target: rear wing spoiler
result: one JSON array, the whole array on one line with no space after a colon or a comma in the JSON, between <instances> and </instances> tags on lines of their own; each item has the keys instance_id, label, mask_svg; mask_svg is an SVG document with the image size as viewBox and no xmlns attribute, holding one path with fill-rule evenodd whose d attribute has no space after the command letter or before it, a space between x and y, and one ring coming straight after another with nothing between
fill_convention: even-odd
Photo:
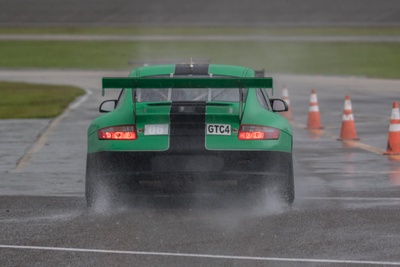
<instances>
[{"instance_id":1,"label":"rear wing spoiler","mask_svg":"<svg viewBox=\"0 0 400 267\"><path fill-rule=\"evenodd\" d=\"M139 78L129 77L122 78L104 77L102 80L102 94L104 97L105 89L138 88L144 89L149 88L153 89L158 88L188 88L186 89L195 88L229 88L233 89L252 88L267 88L273 90L273 82L272 78L262 78L258 77L254 78L252 77L236 78L232 77L226 78L214 77L216 78L192 78L194 77L186 78L177 77L155 78L149 78L143 77Z\"/></svg>"}]
</instances>

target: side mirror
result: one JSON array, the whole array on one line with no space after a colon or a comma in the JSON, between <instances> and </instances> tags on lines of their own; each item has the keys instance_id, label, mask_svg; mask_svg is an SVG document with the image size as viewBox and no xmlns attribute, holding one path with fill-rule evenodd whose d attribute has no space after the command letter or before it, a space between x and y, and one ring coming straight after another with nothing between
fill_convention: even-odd
<instances>
[{"instance_id":1,"label":"side mirror","mask_svg":"<svg viewBox=\"0 0 400 267\"><path fill-rule=\"evenodd\" d=\"M106 113L112 111L116 108L117 102L117 100L107 100L105 101L100 104L99 111L102 113Z\"/></svg>"},{"instance_id":2,"label":"side mirror","mask_svg":"<svg viewBox=\"0 0 400 267\"><path fill-rule=\"evenodd\" d=\"M270 99L270 103L274 112L281 112L288 111L288 106L285 100L279 99Z\"/></svg>"}]
</instances>

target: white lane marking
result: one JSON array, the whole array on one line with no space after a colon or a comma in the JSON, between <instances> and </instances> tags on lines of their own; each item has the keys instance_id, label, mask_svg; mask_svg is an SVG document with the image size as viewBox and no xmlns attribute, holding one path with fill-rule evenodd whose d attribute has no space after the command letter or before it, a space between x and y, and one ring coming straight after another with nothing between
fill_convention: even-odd
<instances>
[{"instance_id":1,"label":"white lane marking","mask_svg":"<svg viewBox=\"0 0 400 267\"><path fill-rule=\"evenodd\" d=\"M16 172L21 170L27 166L28 166L29 162L34 154L38 152L41 148L45 146L46 142L47 142L49 133L54 129L65 116L65 112L59 116L51 121L47 128L42 132L37 140L34 144L24 155L17 163L14 169L11 170L11 172Z\"/></svg>"},{"instance_id":2,"label":"white lane marking","mask_svg":"<svg viewBox=\"0 0 400 267\"><path fill-rule=\"evenodd\" d=\"M77 108L86 101L88 97L92 94L92 91L89 89L83 88L83 89L86 93L76 101L71 104L68 108L68 109L73 110L75 110Z\"/></svg>"},{"instance_id":3,"label":"white lane marking","mask_svg":"<svg viewBox=\"0 0 400 267\"><path fill-rule=\"evenodd\" d=\"M352 201L356 200L365 201L400 201L400 198L394 197L390 198L386 197L298 197L298 199L315 200L339 200L348 201L348 200Z\"/></svg>"},{"instance_id":4,"label":"white lane marking","mask_svg":"<svg viewBox=\"0 0 400 267\"><path fill-rule=\"evenodd\" d=\"M49 135L53 130L61 121L64 118L68 115L68 113L74 110L84 103L87 100L88 96L92 94L92 90L84 88L83 90L87 93L68 106L68 108L63 111L63 113L51 121L50 123L40 135L36 142L34 144L24 155L17 163L14 169L11 170L11 172L17 172L28 166L30 160L34 154L38 152L41 148L45 146Z\"/></svg>"},{"instance_id":5,"label":"white lane marking","mask_svg":"<svg viewBox=\"0 0 400 267\"><path fill-rule=\"evenodd\" d=\"M379 265L394 265L399 266L400 262L376 261L347 260L314 259L298 258L288 258L266 257L237 256L204 254L182 253L157 252L145 251L131 251L115 250L93 249L72 248L54 247L28 246L6 245L0 245L0 248L7 249L43 250L52 251L77 252L99 253L116 254L142 255L151 256L160 256L181 257L204 258L221 259L242 260L265 261L297 262L312 263L326 263L349 264Z\"/></svg>"}]
</instances>

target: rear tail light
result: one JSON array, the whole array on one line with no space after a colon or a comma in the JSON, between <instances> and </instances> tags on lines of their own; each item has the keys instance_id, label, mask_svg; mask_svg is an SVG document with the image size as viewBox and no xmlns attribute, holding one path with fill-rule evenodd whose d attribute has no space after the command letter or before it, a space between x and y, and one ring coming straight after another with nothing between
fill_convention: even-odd
<instances>
[{"instance_id":1,"label":"rear tail light","mask_svg":"<svg viewBox=\"0 0 400 267\"><path fill-rule=\"evenodd\" d=\"M133 125L128 125L124 126L117 126L109 127L98 130L98 139L103 140L133 140L137 139L137 135L136 133L135 126Z\"/></svg>"},{"instance_id":2,"label":"rear tail light","mask_svg":"<svg viewBox=\"0 0 400 267\"><path fill-rule=\"evenodd\" d=\"M280 134L280 130L275 128L262 126L250 125L241 125L240 128L238 135L238 139L241 140L272 140L279 139Z\"/></svg>"}]
</instances>

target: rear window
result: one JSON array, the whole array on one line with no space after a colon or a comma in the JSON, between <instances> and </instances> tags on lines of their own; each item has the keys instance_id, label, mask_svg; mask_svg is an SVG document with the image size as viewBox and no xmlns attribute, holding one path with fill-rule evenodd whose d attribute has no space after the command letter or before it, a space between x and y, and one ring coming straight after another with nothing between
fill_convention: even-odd
<instances>
[{"instance_id":1,"label":"rear window","mask_svg":"<svg viewBox=\"0 0 400 267\"><path fill-rule=\"evenodd\" d=\"M239 102L239 89L209 88L168 88L142 89L136 89L136 102L150 102L173 101L194 101L205 102L209 101L226 102ZM245 98L247 94L247 89L243 89ZM208 77L210 76L199 75L196 77ZM154 77L167 77L165 76L151 76ZM212 77L218 77L217 75ZM177 75L173 77L177 77Z\"/></svg>"},{"instance_id":2,"label":"rear window","mask_svg":"<svg viewBox=\"0 0 400 267\"><path fill-rule=\"evenodd\" d=\"M235 102L239 102L239 89L210 88L192 89L194 88L186 89L167 89L137 89L136 97L137 102L147 102L170 101L208 101Z\"/></svg>"}]
</instances>

